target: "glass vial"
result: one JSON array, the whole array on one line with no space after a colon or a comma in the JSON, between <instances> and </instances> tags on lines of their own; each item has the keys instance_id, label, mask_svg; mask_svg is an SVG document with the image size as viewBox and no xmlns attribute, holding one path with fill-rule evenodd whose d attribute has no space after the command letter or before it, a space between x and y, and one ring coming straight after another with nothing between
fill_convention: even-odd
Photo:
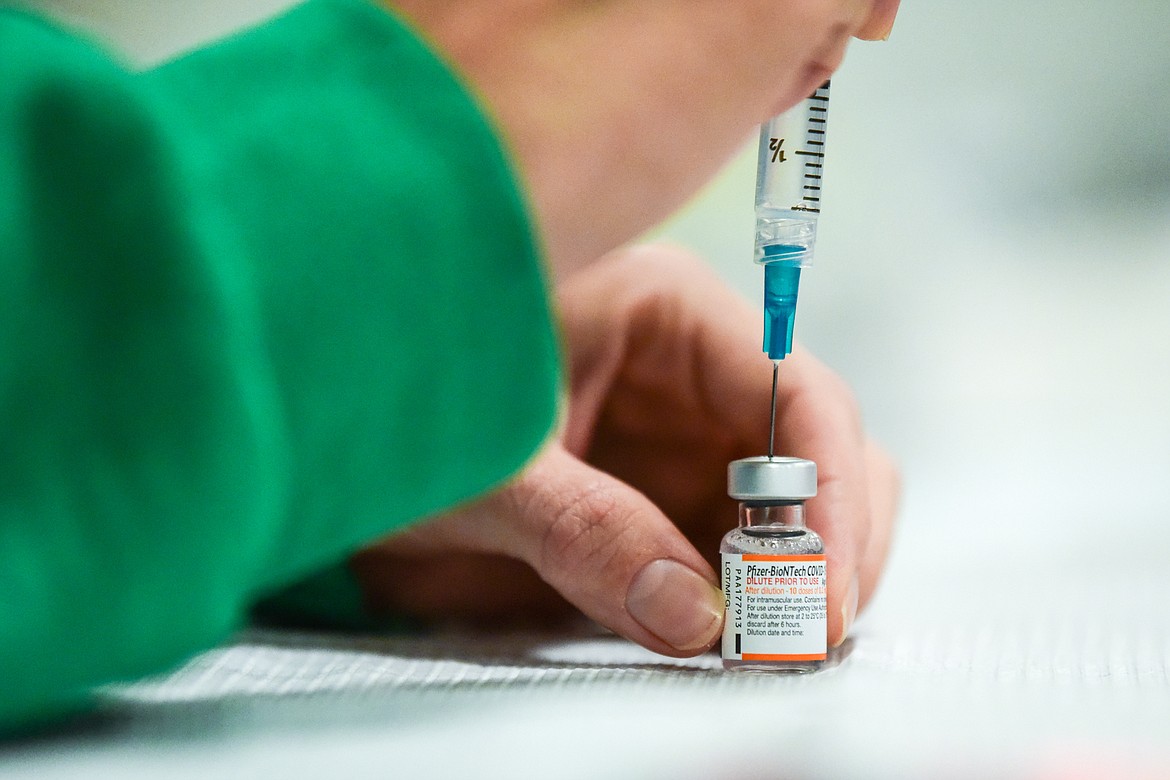
<instances>
[{"instance_id":1,"label":"glass vial","mask_svg":"<svg viewBox=\"0 0 1170 780\"><path fill-rule=\"evenodd\" d=\"M726 616L722 644L723 665L730 670L807 672L817 670L825 661L827 636L826 569L823 542L817 534L805 526L804 502L818 491L815 462L787 457L753 457L729 463L729 495L739 501L739 526L725 535L721 545L721 567Z\"/></svg>"}]
</instances>

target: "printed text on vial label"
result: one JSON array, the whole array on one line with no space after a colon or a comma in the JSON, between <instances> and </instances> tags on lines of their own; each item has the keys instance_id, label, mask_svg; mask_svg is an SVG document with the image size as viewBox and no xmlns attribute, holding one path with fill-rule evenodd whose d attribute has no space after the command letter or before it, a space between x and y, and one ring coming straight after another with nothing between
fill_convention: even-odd
<instances>
[{"instance_id":1,"label":"printed text on vial label","mask_svg":"<svg viewBox=\"0 0 1170 780\"><path fill-rule=\"evenodd\" d=\"M752 660L804 660L823 659L826 651L826 569L824 555L777 556L724 553L722 570L727 616L722 648L724 658Z\"/></svg>"}]
</instances>

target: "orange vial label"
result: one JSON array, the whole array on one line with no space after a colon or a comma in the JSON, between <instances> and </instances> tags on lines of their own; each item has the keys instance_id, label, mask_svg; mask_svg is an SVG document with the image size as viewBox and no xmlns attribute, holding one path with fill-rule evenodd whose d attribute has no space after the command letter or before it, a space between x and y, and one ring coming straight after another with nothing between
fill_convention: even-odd
<instances>
[{"instance_id":1,"label":"orange vial label","mask_svg":"<svg viewBox=\"0 0 1170 780\"><path fill-rule=\"evenodd\" d=\"M722 579L726 608L726 619L722 642L722 658L729 660L756 661L817 661L825 659L827 624L826 595L827 581L824 554L801 555L736 554L724 552L722 556Z\"/></svg>"}]
</instances>

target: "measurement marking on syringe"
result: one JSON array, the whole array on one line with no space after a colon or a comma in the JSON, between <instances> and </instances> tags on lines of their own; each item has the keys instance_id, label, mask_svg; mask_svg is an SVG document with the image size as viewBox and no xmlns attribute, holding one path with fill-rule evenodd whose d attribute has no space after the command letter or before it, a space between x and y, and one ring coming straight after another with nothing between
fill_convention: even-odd
<instances>
[{"instance_id":1,"label":"measurement marking on syringe","mask_svg":"<svg viewBox=\"0 0 1170 780\"><path fill-rule=\"evenodd\" d=\"M822 192L823 164L826 146L829 86L828 81L788 113L775 117L761 125L756 167L755 215L756 219L754 258L773 273L765 282L765 329L764 350L774 361L780 361L790 353L791 331L797 305L795 284L798 277L790 272L807 265L812 259ZM792 155L802 157L795 165L783 165L785 152L777 153L781 138L786 138L784 145L789 161L796 162ZM774 273L779 268L786 269L782 279ZM773 261L782 258L783 265L777 266Z\"/></svg>"}]
</instances>

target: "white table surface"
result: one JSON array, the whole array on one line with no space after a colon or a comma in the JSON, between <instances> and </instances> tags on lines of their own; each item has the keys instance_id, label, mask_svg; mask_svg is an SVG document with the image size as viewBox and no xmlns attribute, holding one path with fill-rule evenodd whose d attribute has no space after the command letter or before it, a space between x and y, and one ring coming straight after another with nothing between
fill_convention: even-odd
<instances>
[{"instance_id":1,"label":"white table surface","mask_svg":"<svg viewBox=\"0 0 1170 780\"><path fill-rule=\"evenodd\" d=\"M479 635L454 632L408 637L356 637L254 630L159 680L106 690L100 714L32 741L0 749L0 776L7 778L178 777L404 777L697 778L1170 777L1170 582L1162 562L1170 541L1167 524L1115 518L1104 535L1117 544L1103 546L1095 518L1053 517L1047 527L1012 531L1018 517L997 517L998 533L946 535L932 521L941 507L912 494L890 576L875 606L825 671L802 677L723 673L714 655L680 663L600 633Z\"/></svg>"}]
</instances>

